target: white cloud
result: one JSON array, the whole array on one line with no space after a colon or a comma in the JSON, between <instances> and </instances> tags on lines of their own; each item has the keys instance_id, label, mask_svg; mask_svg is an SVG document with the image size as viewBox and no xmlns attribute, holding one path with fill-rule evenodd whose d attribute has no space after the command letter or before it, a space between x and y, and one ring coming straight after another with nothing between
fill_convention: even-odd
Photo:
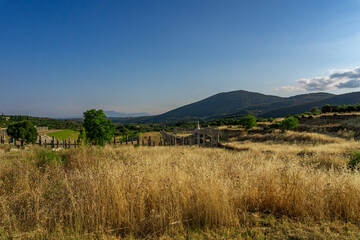
<instances>
[{"instance_id":1,"label":"white cloud","mask_svg":"<svg viewBox=\"0 0 360 240\"><path fill-rule=\"evenodd\" d=\"M287 86L276 88L276 90L281 91L285 91L289 92L296 91L323 91L339 89L348 88L360 88L360 67L355 67L354 69L340 70L336 70L338 71L333 70L329 71L329 75L327 76L311 78L312 79L301 79L297 81L297 85L293 86Z\"/></svg>"}]
</instances>

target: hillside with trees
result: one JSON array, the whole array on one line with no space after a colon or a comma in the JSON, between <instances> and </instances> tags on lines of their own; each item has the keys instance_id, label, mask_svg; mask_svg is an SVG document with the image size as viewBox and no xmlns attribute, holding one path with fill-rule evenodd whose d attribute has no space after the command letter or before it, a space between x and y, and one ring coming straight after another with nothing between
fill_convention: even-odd
<instances>
[{"instance_id":1,"label":"hillside with trees","mask_svg":"<svg viewBox=\"0 0 360 240\"><path fill-rule=\"evenodd\" d=\"M307 103L286 107L281 108L266 112L266 113L260 115L260 117L265 117L263 118L272 117L283 117L289 115L294 115L303 113L309 111L315 107L317 107L320 109L325 105L329 104L332 105L354 105L360 103L360 92L352 92L354 93L350 93L338 95L328 98L322 100L314 101Z\"/></svg>"},{"instance_id":2,"label":"hillside with trees","mask_svg":"<svg viewBox=\"0 0 360 240\"><path fill-rule=\"evenodd\" d=\"M272 117L271 115L266 115L267 112L286 107L291 107L303 104L329 99L337 95L326 93L317 93L303 94L290 97L282 97L241 90L237 91L225 92L214 95L199 101L175 109L159 115L135 118L111 118L112 122L123 123L160 123L180 121L186 121L207 120L225 118L240 117L248 115ZM311 108L300 112L300 113L312 110Z\"/></svg>"}]
</instances>

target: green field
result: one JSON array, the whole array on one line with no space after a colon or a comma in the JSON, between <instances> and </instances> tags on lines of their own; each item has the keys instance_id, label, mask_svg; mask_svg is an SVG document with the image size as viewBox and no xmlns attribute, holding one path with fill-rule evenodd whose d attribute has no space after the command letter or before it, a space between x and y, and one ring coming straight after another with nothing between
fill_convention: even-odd
<instances>
[{"instance_id":1,"label":"green field","mask_svg":"<svg viewBox=\"0 0 360 240\"><path fill-rule=\"evenodd\" d=\"M55 139L62 140L66 139L76 140L78 138L79 132L71 130L62 130L60 131L59 131L47 134L47 135L51 137L55 137Z\"/></svg>"}]
</instances>

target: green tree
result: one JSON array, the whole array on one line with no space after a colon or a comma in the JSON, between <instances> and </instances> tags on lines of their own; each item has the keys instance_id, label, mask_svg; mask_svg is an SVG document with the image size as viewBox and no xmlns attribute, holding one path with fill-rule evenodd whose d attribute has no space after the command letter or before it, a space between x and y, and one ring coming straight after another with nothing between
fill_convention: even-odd
<instances>
[{"instance_id":1,"label":"green tree","mask_svg":"<svg viewBox=\"0 0 360 240\"><path fill-rule=\"evenodd\" d=\"M256 118L254 116L248 115L243 117L239 120L239 124L247 130L251 129L257 125Z\"/></svg>"},{"instance_id":2,"label":"green tree","mask_svg":"<svg viewBox=\"0 0 360 240\"><path fill-rule=\"evenodd\" d=\"M83 113L84 117L84 126L86 133L86 138L87 142L96 145L100 145L104 147L105 143L109 143L112 139L114 137L115 127L110 120L107 120L103 110L98 110L92 109Z\"/></svg>"},{"instance_id":3,"label":"green tree","mask_svg":"<svg viewBox=\"0 0 360 240\"><path fill-rule=\"evenodd\" d=\"M30 121L24 120L23 121L17 122L9 125L7 132L8 135L16 140L20 140L25 142L28 143L35 143L37 139L38 135L38 133L36 129Z\"/></svg>"},{"instance_id":4,"label":"green tree","mask_svg":"<svg viewBox=\"0 0 360 240\"><path fill-rule=\"evenodd\" d=\"M299 126L299 122L297 118L291 116L286 118L280 123L280 127L283 131L287 130L291 130L295 129Z\"/></svg>"},{"instance_id":5,"label":"green tree","mask_svg":"<svg viewBox=\"0 0 360 240\"><path fill-rule=\"evenodd\" d=\"M311 109L311 113L314 115L318 115L322 113L321 112L318 107L314 107Z\"/></svg>"}]
</instances>

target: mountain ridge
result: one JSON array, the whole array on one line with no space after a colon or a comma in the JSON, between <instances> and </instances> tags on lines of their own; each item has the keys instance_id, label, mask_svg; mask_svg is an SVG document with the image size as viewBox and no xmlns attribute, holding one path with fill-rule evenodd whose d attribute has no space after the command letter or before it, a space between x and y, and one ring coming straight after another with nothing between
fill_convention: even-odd
<instances>
[{"instance_id":1,"label":"mountain ridge","mask_svg":"<svg viewBox=\"0 0 360 240\"><path fill-rule=\"evenodd\" d=\"M324 92L301 94L288 97L281 97L273 95L268 95L256 92L252 92L243 90L235 90L237 91L224 92L218 93L203 99L174 109L159 115L134 117L133 116L121 117L114 116L111 111L103 112L115 123L160 123L182 121L209 120L213 119L239 117L244 116L249 114L258 117L268 118L273 117L284 117L288 115L295 115L310 111L314 107L320 108L327 104L339 105L346 104L355 104L360 103L360 92L347 93L338 95Z\"/></svg>"},{"instance_id":2,"label":"mountain ridge","mask_svg":"<svg viewBox=\"0 0 360 240\"><path fill-rule=\"evenodd\" d=\"M160 123L176 121L201 120L207 120L219 118L234 117L242 116L250 114L256 116L260 116L268 112L276 109L304 104L333 97L338 95L323 92L315 93L303 94L287 97L281 97L273 95L268 95L256 92L252 92L243 90L234 90L236 91L222 92L192 103L185 105L162 114L148 117L139 118L117 119L111 119L115 122L152 123Z\"/></svg>"}]
</instances>

